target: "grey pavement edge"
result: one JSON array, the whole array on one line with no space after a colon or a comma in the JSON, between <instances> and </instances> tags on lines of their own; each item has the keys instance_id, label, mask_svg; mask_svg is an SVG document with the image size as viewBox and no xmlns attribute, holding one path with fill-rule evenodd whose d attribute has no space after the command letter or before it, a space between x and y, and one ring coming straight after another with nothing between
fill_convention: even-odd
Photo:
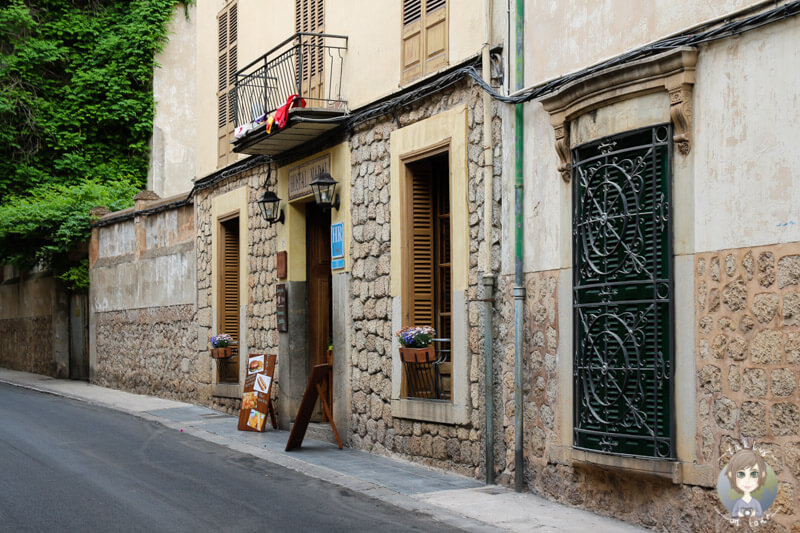
<instances>
[{"instance_id":1,"label":"grey pavement edge","mask_svg":"<svg viewBox=\"0 0 800 533\"><path fill-rule=\"evenodd\" d=\"M562 505L528 493L518 493L501 486L487 486L475 479L438 471L403 460L381 456L349 448L340 451L335 445L306 437L300 450L288 453L284 451L289 431L267 429L264 433L243 432L237 431L237 418L205 407L106 388L84 382L56 379L46 376L0 368L0 382L60 396L128 413L194 436L360 493L413 512L426 514L443 523L458 529L477 532L504 531L526 532L535 531L572 532L577 531L630 532L646 530L614 519L600 516L587 511Z\"/></svg>"}]
</instances>

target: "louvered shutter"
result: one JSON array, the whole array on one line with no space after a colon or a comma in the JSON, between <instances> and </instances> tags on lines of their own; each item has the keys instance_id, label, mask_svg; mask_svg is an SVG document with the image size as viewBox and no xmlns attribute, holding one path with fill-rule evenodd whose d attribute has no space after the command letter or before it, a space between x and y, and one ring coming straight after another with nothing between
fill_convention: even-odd
<instances>
[{"instance_id":1,"label":"louvered shutter","mask_svg":"<svg viewBox=\"0 0 800 533\"><path fill-rule=\"evenodd\" d=\"M403 18L401 56L402 71L401 76L401 82L405 83L426 74L430 73L447 64L448 60L448 45L449 41L448 28L448 5L447 0L403 0Z\"/></svg>"},{"instance_id":2,"label":"louvered shutter","mask_svg":"<svg viewBox=\"0 0 800 533\"><path fill-rule=\"evenodd\" d=\"M218 322L218 333L225 333L229 335L235 340L239 341L239 327L240 323L239 314L240 305L239 284L239 246L239 219L237 218L224 222L220 227L221 253L219 267L219 278L218 289L219 293ZM238 381L238 356L220 362L220 381Z\"/></svg>"},{"instance_id":3,"label":"louvered shutter","mask_svg":"<svg viewBox=\"0 0 800 533\"><path fill-rule=\"evenodd\" d=\"M411 277L410 286L409 325L426 325L435 327L434 306L434 255L435 251L434 234L434 212L432 178L429 164L418 168L410 175L409 210L409 256Z\"/></svg>"},{"instance_id":4,"label":"louvered shutter","mask_svg":"<svg viewBox=\"0 0 800 533\"><path fill-rule=\"evenodd\" d=\"M427 0L425 8L424 33L425 31L424 42L424 73L428 74L447 64L448 36L448 28L447 5L446 0Z\"/></svg>"},{"instance_id":5,"label":"louvered shutter","mask_svg":"<svg viewBox=\"0 0 800 533\"><path fill-rule=\"evenodd\" d=\"M421 0L404 0L403 7L402 50L401 49L402 63L402 70L401 81L405 83L422 75L422 51L423 47L422 40L423 36L422 31L422 4Z\"/></svg>"},{"instance_id":6,"label":"louvered shutter","mask_svg":"<svg viewBox=\"0 0 800 533\"><path fill-rule=\"evenodd\" d=\"M323 52L323 38L315 36L300 36L300 62L298 66L301 82L300 92L302 97L309 101L309 107L320 107L324 97L324 64L325 56ZM324 33L324 0L296 0L295 27L297 33L311 33L320 34Z\"/></svg>"},{"instance_id":7,"label":"louvered shutter","mask_svg":"<svg viewBox=\"0 0 800 533\"><path fill-rule=\"evenodd\" d=\"M233 153L231 144L235 127L237 109L236 94L234 89L236 78L238 56L238 6L235 2L225 7L218 16L218 144L218 167L223 167L236 161L237 155Z\"/></svg>"}]
</instances>

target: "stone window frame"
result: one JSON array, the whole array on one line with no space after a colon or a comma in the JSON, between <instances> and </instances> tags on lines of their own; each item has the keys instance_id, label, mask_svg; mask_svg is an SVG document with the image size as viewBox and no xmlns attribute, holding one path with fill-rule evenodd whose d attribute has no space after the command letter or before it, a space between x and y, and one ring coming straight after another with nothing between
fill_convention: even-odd
<instances>
[{"instance_id":1,"label":"stone window frame","mask_svg":"<svg viewBox=\"0 0 800 533\"><path fill-rule=\"evenodd\" d=\"M694 206L693 159L691 153L693 119L692 98L698 52L694 47L680 47L656 55L600 71L570 83L540 100L551 121L555 136L555 147L560 163L557 169L563 181L561 208L559 298L559 321L561 325L558 364L559 376L573 376L572 287L572 188L569 184L572 169L571 148L592 140L663 122L671 122L673 126L673 221L673 238L675 329L674 375L675 461L617 456L573 448L573 379L559 379L558 443L550 447L550 461L561 464L581 463L651 474L670 479L674 482L712 487L716 484L713 465L698 465L696 439L698 432L695 409L696 398L694 346L694 274L693 243Z\"/></svg>"},{"instance_id":2,"label":"stone window frame","mask_svg":"<svg viewBox=\"0 0 800 533\"><path fill-rule=\"evenodd\" d=\"M402 328L402 301L404 273L402 214L407 209L402 204L405 163L445 151L449 153L451 223L452 303L452 402L401 397L403 368L396 336L392 335L392 385L391 404L393 417L449 424L464 424L470 422L470 409L468 375L469 352L468 347L467 295L469 264L468 186L467 146L468 142L467 107L463 104L452 109L394 131L390 135L391 165L390 169L391 211L391 268L392 332Z\"/></svg>"},{"instance_id":3,"label":"stone window frame","mask_svg":"<svg viewBox=\"0 0 800 533\"><path fill-rule=\"evenodd\" d=\"M216 368L216 362L209 357L212 380L212 395L229 398L240 398L244 384L246 356L249 352L247 344L247 305L249 301L248 268L248 244L249 240L248 217L248 186L243 186L215 197L211 201L211 270L212 333L217 331L218 276L220 225L221 221L238 216L240 245L239 256L240 319L239 330L239 374L239 383L219 383ZM198 339L202 351L207 351L208 339Z\"/></svg>"}]
</instances>

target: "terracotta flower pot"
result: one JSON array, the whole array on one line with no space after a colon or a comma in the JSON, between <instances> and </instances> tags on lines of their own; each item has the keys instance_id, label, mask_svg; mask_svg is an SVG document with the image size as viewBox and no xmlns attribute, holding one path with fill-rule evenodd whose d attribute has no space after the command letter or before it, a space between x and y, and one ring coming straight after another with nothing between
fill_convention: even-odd
<instances>
[{"instance_id":1,"label":"terracotta flower pot","mask_svg":"<svg viewBox=\"0 0 800 533\"><path fill-rule=\"evenodd\" d=\"M402 362L418 362L416 363L434 362L436 358L435 350L432 344L424 348L418 348L400 347L399 349L401 356Z\"/></svg>"}]
</instances>

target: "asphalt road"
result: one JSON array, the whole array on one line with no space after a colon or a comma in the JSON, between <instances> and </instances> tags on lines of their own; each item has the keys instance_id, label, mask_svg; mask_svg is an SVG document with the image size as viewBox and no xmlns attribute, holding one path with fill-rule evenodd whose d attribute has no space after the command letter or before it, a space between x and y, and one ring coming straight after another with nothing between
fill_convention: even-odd
<instances>
[{"instance_id":1,"label":"asphalt road","mask_svg":"<svg viewBox=\"0 0 800 533\"><path fill-rule=\"evenodd\" d=\"M0 531L85 532L89 531L258 532L453 531L451 527L342 488L123 413L0 383Z\"/></svg>"}]
</instances>

